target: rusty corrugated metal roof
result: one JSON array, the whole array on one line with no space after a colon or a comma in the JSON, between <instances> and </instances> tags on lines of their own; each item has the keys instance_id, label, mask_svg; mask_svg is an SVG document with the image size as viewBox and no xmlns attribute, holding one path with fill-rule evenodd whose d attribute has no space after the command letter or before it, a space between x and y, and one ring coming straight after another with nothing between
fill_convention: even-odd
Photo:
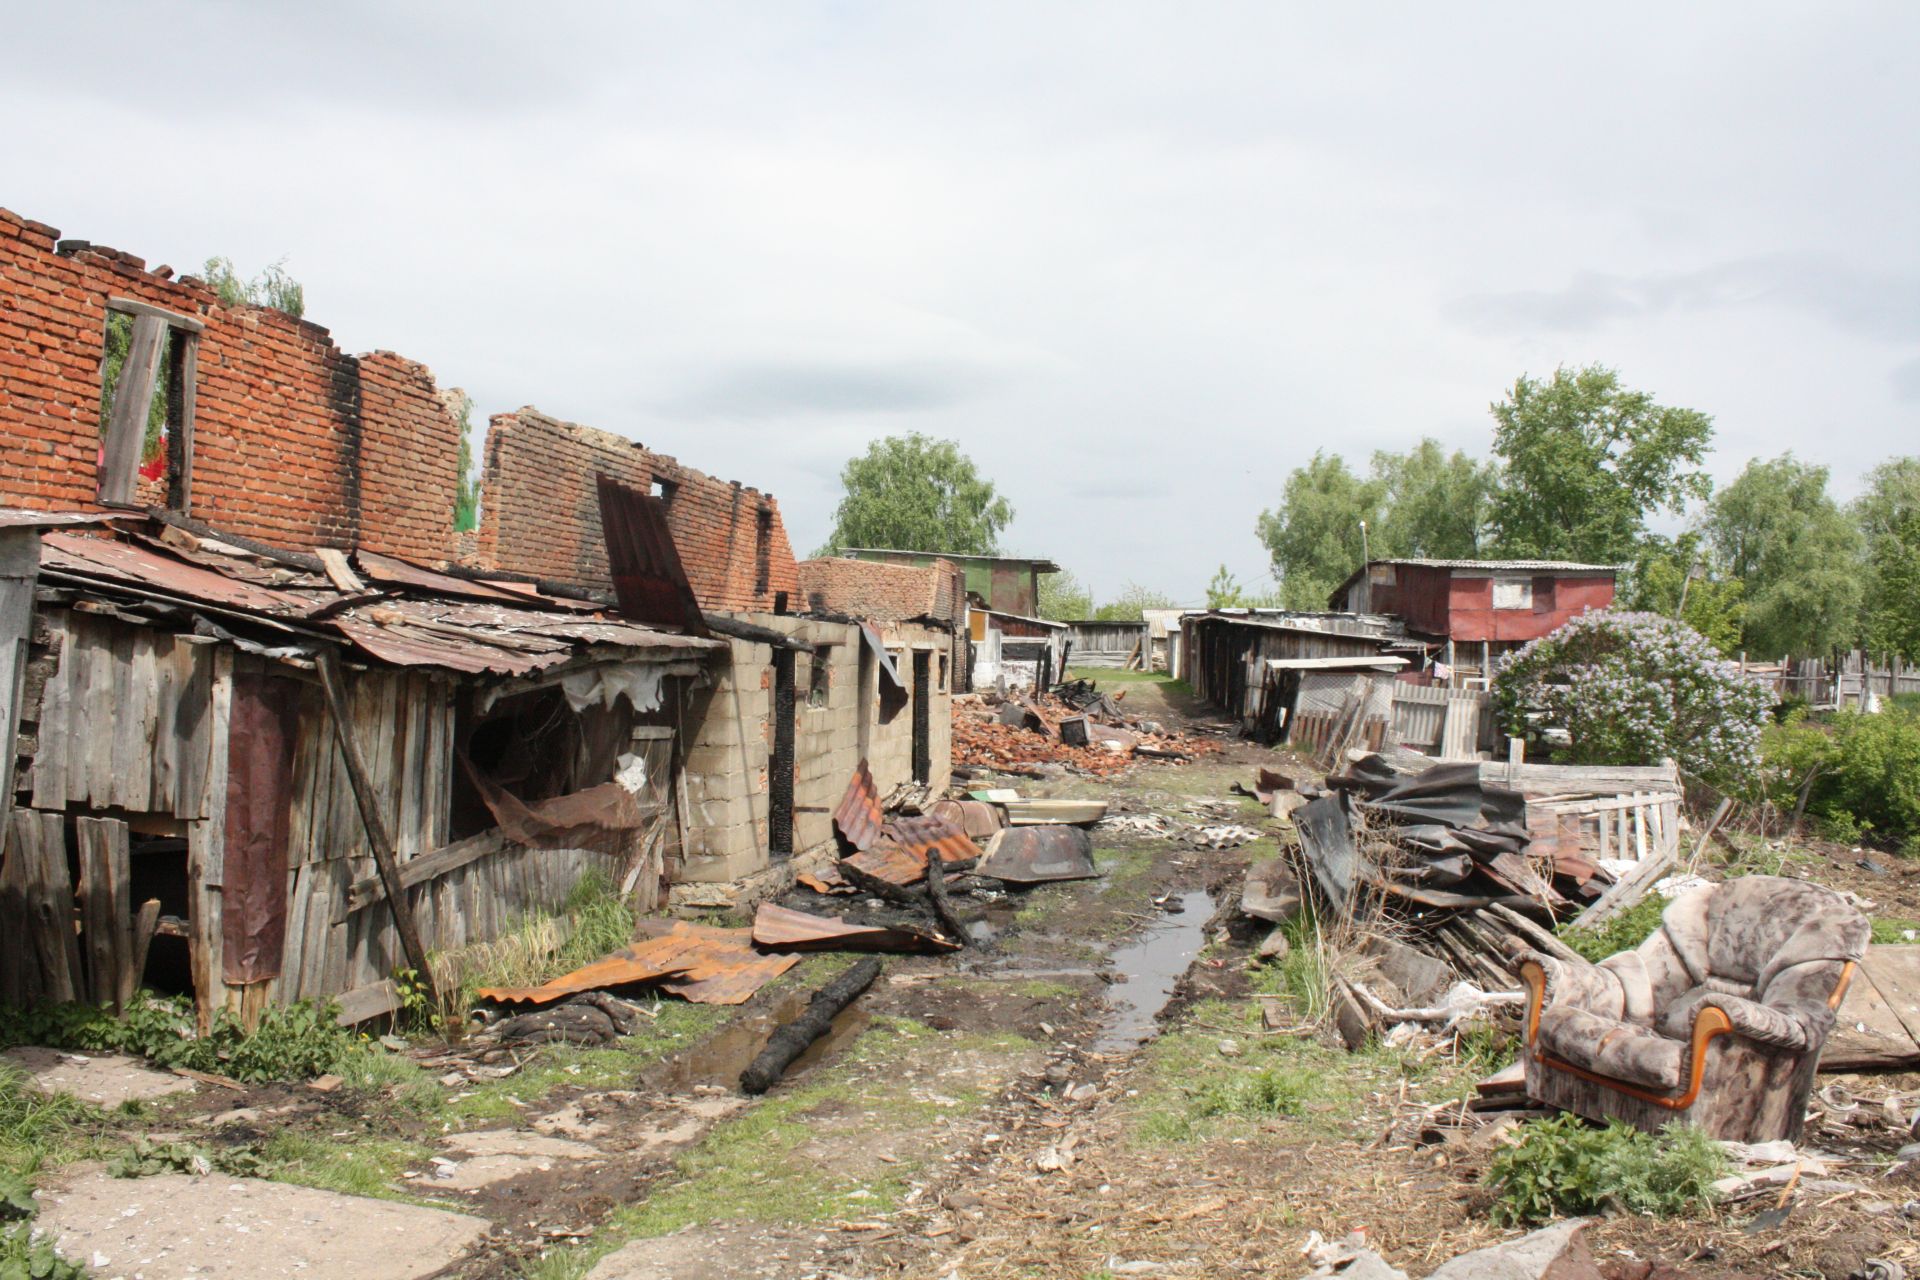
<instances>
[{"instance_id":1,"label":"rusty corrugated metal roof","mask_svg":"<svg viewBox=\"0 0 1920 1280\"><path fill-rule=\"evenodd\" d=\"M563 663L597 647L696 656L725 647L719 641L655 630L627 620L567 609L547 609L508 590L448 577L389 557L361 556L362 567L396 595L378 601L344 594L323 577L291 570L284 581L270 586L284 571L264 571L252 557L187 553L156 542L123 537L95 537L56 531L41 534L42 567L50 573L221 611L227 623L236 612L274 621L298 622L311 631L335 631L372 658L395 665L438 667L471 674L521 675ZM460 588L450 599L436 590L447 582Z\"/></svg>"},{"instance_id":2,"label":"rusty corrugated metal roof","mask_svg":"<svg viewBox=\"0 0 1920 1280\"><path fill-rule=\"evenodd\" d=\"M709 634L699 603L687 576L667 522L665 501L620 484L604 473L596 476L601 521L611 576L620 612L634 621L681 628L698 637Z\"/></svg>"},{"instance_id":3,"label":"rusty corrugated metal roof","mask_svg":"<svg viewBox=\"0 0 1920 1280\"><path fill-rule=\"evenodd\" d=\"M134 517L118 513L52 512L0 507L0 528L15 527L53 528L67 526L80 526L105 523Z\"/></svg>"}]
</instances>

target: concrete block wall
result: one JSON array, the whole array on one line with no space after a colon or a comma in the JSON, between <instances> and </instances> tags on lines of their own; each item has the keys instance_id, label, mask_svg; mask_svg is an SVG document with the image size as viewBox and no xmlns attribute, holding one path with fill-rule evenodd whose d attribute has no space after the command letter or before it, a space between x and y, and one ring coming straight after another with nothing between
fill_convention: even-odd
<instances>
[{"instance_id":1,"label":"concrete block wall","mask_svg":"<svg viewBox=\"0 0 1920 1280\"><path fill-rule=\"evenodd\" d=\"M459 432L424 366L384 351L356 358L338 350L325 328L269 308L223 306L210 288L118 250L60 238L59 231L0 208L0 439L0 504L44 510L97 510L101 381L109 297L126 298L199 320L190 515L231 532L292 548L362 546L428 562L450 557Z\"/></svg>"},{"instance_id":2,"label":"concrete block wall","mask_svg":"<svg viewBox=\"0 0 1920 1280\"><path fill-rule=\"evenodd\" d=\"M627 438L525 409L493 417L486 444L478 552L481 565L604 590L610 577L598 509L596 474L604 473L644 493L659 481L667 494L667 521L690 584L703 609L733 611L772 610L775 592L788 592L794 609L802 608L796 562L775 499L759 490L709 476Z\"/></svg>"}]
</instances>

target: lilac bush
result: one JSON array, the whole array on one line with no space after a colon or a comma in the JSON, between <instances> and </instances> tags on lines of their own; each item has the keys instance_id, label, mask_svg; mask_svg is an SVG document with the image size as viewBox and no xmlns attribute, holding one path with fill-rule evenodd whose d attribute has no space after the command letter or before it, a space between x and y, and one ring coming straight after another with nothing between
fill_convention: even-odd
<instances>
[{"instance_id":1,"label":"lilac bush","mask_svg":"<svg viewBox=\"0 0 1920 1280\"><path fill-rule=\"evenodd\" d=\"M1537 729L1551 725L1568 731L1572 746L1558 749L1555 757L1572 763L1642 765L1673 757L1684 771L1728 792L1747 793L1759 777L1761 735L1774 701L1770 688L1744 675L1697 632L1677 620L1651 613L1606 610L1587 613L1495 663L1493 694L1498 715L1513 736L1537 736Z\"/></svg>"}]
</instances>

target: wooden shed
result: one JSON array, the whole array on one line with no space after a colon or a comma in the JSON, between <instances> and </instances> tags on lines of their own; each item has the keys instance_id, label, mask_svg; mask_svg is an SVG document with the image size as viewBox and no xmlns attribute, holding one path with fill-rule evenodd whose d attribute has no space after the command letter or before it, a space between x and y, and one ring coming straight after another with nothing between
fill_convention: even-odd
<instances>
[{"instance_id":1,"label":"wooden shed","mask_svg":"<svg viewBox=\"0 0 1920 1280\"><path fill-rule=\"evenodd\" d=\"M17 636L0 636L15 677L0 684L0 722L8 736L4 861L0 861L0 997L14 1004L78 998L122 1004L137 986L194 995L204 1021L222 1006L248 1017L270 1002L336 997L353 1017L392 1009L394 972L418 964L403 936L408 920L424 951L443 952L496 936L527 911L560 905L585 873L597 870L653 906L686 839L686 813L674 796L684 696L723 642L646 627L523 585L462 579L387 557L274 553L136 520L111 537L52 527L59 518L13 512L15 526L0 525L0 591L30 600ZM396 913L386 891L397 880L408 909Z\"/></svg>"}]
</instances>

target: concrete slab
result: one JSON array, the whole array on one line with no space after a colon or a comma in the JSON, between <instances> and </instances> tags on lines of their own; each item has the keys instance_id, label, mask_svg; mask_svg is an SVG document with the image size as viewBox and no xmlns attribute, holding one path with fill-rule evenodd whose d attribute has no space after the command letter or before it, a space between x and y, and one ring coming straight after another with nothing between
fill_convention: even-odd
<instances>
[{"instance_id":1,"label":"concrete slab","mask_svg":"<svg viewBox=\"0 0 1920 1280\"><path fill-rule=\"evenodd\" d=\"M527 1130L486 1130L452 1134L446 1137L445 1144L452 1150L470 1157L511 1155L552 1160L593 1158L602 1154L597 1148L587 1143Z\"/></svg>"},{"instance_id":2,"label":"concrete slab","mask_svg":"<svg viewBox=\"0 0 1920 1280\"><path fill-rule=\"evenodd\" d=\"M64 1257L87 1264L102 1276L140 1276L144 1280L260 1280L349 1276L359 1280L417 1280L447 1267L484 1236L490 1224L477 1217L283 1184L221 1176L160 1175L132 1180L116 1179L97 1169L77 1172L37 1195L43 1207L37 1221Z\"/></svg>"},{"instance_id":3,"label":"concrete slab","mask_svg":"<svg viewBox=\"0 0 1920 1280\"><path fill-rule=\"evenodd\" d=\"M719 1222L685 1228L668 1236L635 1241L604 1257L588 1274L586 1280L781 1280L815 1271L805 1263L815 1252L814 1234L758 1224Z\"/></svg>"},{"instance_id":4,"label":"concrete slab","mask_svg":"<svg viewBox=\"0 0 1920 1280\"><path fill-rule=\"evenodd\" d=\"M195 1089L192 1080L151 1067L139 1059L111 1053L77 1053L36 1046L13 1048L0 1055L6 1063L24 1072L40 1090L51 1093L64 1092L101 1108L112 1108L131 1100L148 1100Z\"/></svg>"}]
</instances>

